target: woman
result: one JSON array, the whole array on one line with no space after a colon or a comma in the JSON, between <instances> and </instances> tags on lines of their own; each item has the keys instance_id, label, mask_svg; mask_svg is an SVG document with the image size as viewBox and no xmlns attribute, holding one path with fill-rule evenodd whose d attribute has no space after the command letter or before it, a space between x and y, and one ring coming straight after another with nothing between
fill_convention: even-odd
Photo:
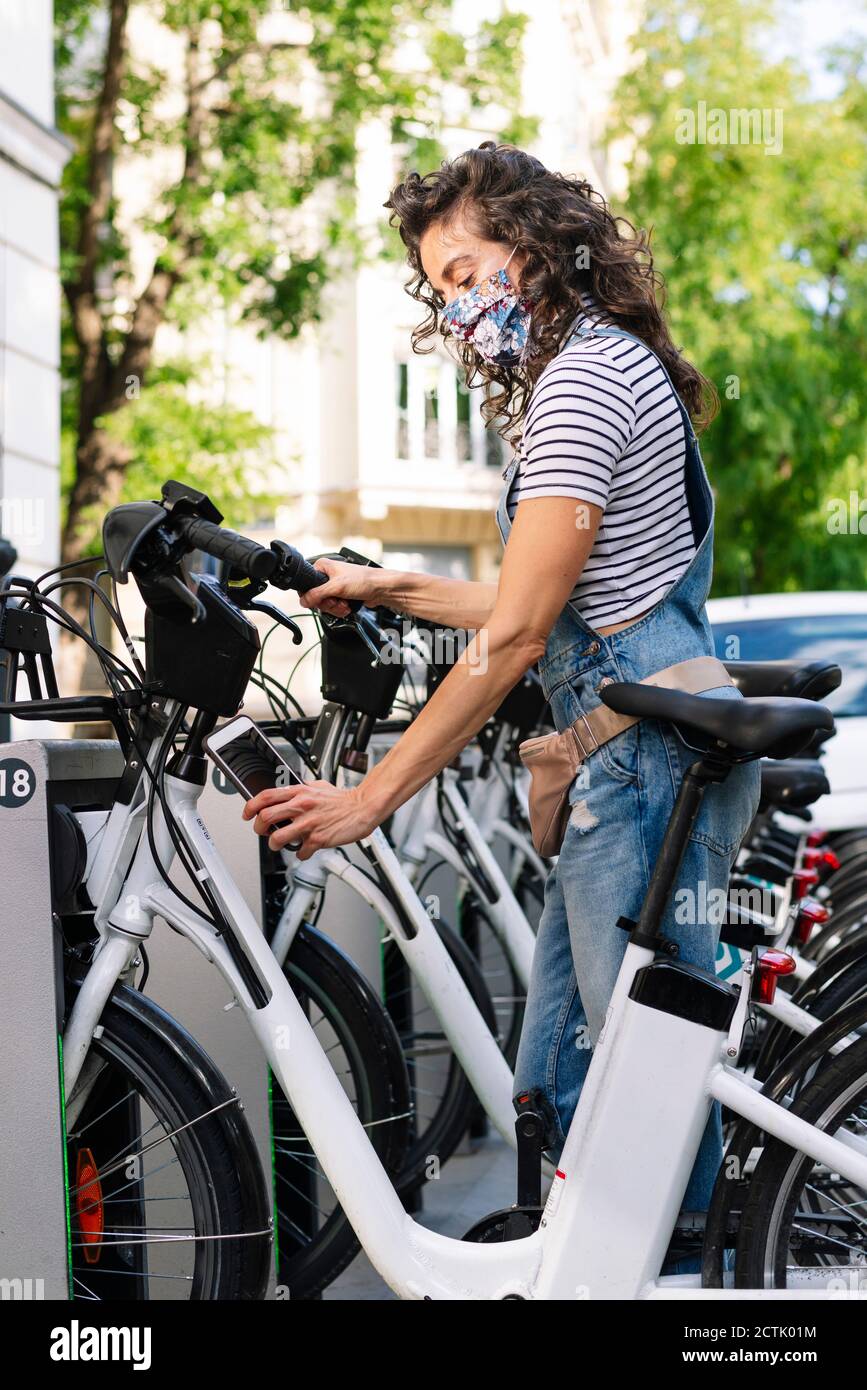
<instances>
[{"instance_id":1,"label":"woman","mask_svg":"<svg viewBox=\"0 0 867 1390\"><path fill-rule=\"evenodd\" d=\"M605 680L638 680L679 660L714 653L705 606L712 565L712 500L692 427L707 425L717 405L714 389L674 348L656 299L657 277L644 234L623 233L603 200L587 183L554 173L517 148L486 142L422 178L413 172L388 200L415 275L408 292L430 310L412 345L439 333L455 340L471 384L480 379L501 388L482 408L517 444L496 516L505 547L498 585L320 561L330 580L305 598L305 605L343 616L352 597L476 633L472 643L408 731L356 788L342 791L323 781L261 794L243 812L275 848L301 838L301 860L320 847L348 844L367 834L453 759L536 661L559 731L598 704ZM636 918L681 778L692 757L668 725L643 720L590 756L570 792L573 809L559 858L547 882L516 1074L516 1093L534 1090L551 1117L550 1152L559 1155L627 942L617 918ZM687 961L712 970L720 926L697 919L713 888L725 888L734 855L758 805L758 765L750 762L708 790L663 927ZM718 1106L712 1114L684 1200L685 1210L705 1210L722 1154ZM740 698L733 686L709 693ZM292 826L270 832L289 812Z\"/></svg>"}]
</instances>

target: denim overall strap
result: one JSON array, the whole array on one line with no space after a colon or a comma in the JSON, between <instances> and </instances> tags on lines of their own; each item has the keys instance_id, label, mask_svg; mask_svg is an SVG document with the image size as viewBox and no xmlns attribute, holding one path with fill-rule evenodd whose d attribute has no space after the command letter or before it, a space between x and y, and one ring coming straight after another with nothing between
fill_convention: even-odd
<instances>
[{"instance_id":1,"label":"denim overall strap","mask_svg":"<svg viewBox=\"0 0 867 1390\"><path fill-rule=\"evenodd\" d=\"M670 385L683 421L686 442L685 481L688 505L693 527L694 541L699 546L712 524L714 513L713 496L702 460L697 438L688 412L684 406L665 365L656 353L652 353ZM564 346L568 346L577 337L620 337L629 339L648 351L653 352L644 341L636 336L618 328L581 324L569 337Z\"/></svg>"}]
</instances>

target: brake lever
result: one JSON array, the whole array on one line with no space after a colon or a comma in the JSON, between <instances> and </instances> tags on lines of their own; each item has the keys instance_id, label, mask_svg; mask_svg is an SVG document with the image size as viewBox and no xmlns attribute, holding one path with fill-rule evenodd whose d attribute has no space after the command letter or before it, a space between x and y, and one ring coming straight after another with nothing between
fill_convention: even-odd
<instances>
[{"instance_id":1,"label":"brake lever","mask_svg":"<svg viewBox=\"0 0 867 1390\"><path fill-rule=\"evenodd\" d=\"M361 615L361 610L353 614L350 620L374 658L370 665L375 666L382 662L382 654L380 648L377 647L365 629L365 620Z\"/></svg>"},{"instance_id":2,"label":"brake lever","mask_svg":"<svg viewBox=\"0 0 867 1390\"><path fill-rule=\"evenodd\" d=\"M291 631L293 643L298 646L303 640L303 633L299 626L286 614L275 605L267 601L250 601L244 605L247 610L252 610L264 613Z\"/></svg>"},{"instance_id":3,"label":"brake lever","mask_svg":"<svg viewBox=\"0 0 867 1390\"><path fill-rule=\"evenodd\" d=\"M364 616L364 606L360 604L358 609L342 617L338 617L323 610L315 610L319 616L323 629L337 631L351 629L360 637L372 655L371 667L382 663L382 649L378 647L366 628L369 621L377 637L381 633L376 623Z\"/></svg>"}]
</instances>

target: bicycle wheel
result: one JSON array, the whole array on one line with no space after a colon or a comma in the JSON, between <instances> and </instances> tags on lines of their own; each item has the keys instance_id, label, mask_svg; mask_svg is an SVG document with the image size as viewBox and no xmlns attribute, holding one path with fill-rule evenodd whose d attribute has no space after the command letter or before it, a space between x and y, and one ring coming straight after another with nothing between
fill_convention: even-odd
<instances>
[{"instance_id":1,"label":"bicycle wheel","mask_svg":"<svg viewBox=\"0 0 867 1390\"><path fill-rule=\"evenodd\" d=\"M467 888L460 900L460 934L476 960L494 1009L497 1035L504 1055L513 1070L522 1027L526 1002L526 988L518 977L508 953L504 947L483 902L471 888Z\"/></svg>"},{"instance_id":2,"label":"bicycle wheel","mask_svg":"<svg viewBox=\"0 0 867 1390\"><path fill-rule=\"evenodd\" d=\"M411 1122L409 1083L400 1040L382 1004L352 961L329 939L309 925L297 932L283 969L384 1167L395 1181L403 1169ZM274 1179L276 1199L278 1281L294 1300L311 1298L332 1282L353 1258L360 1245L287 1098L273 1078L271 1095Z\"/></svg>"},{"instance_id":3,"label":"bicycle wheel","mask_svg":"<svg viewBox=\"0 0 867 1390\"><path fill-rule=\"evenodd\" d=\"M408 1069L415 1130L396 1186L405 1198L439 1171L456 1149L470 1123L477 1104L474 1092L432 1008L414 983L397 945L388 937L383 948L383 981L385 998L399 1034ZM466 944L444 921L434 921L435 928L490 1030L496 1034L496 1016L481 972Z\"/></svg>"},{"instance_id":4,"label":"bicycle wheel","mask_svg":"<svg viewBox=\"0 0 867 1390\"><path fill-rule=\"evenodd\" d=\"M144 995L118 985L107 1003L80 1078L66 1109L66 1148L71 1298L92 1301L259 1299L264 1297L270 1271L271 1223L264 1178L250 1131L237 1097L206 1054L184 1028ZM68 966L66 998L70 1003L86 970L78 960Z\"/></svg>"},{"instance_id":5,"label":"bicycle wheel","mask_svg":"<svg viewBox=\"0 0 867 1390\"><path fill-rule=\"evenodd\" d=\"M863 1190L776 1138L767 1143L753 1175L740 1224L735 1275L736 1285L741 1288L788 1288L793 1274L798 1269L826 1270L831 1289L867 1288L867 1189ZM827 1063L802 1092L790 1110L826 1133L840 1130L863 1139L867 1129L867 1038L861 1038Z\"/></svg>"},{"instance_id":6,"label":"bicycle wheel","mask_svg":"<svg viewBox=\"0 0 867 1390\"><path fill-rule=\"evenodd\" d=\"M705 1287L724 1287L724 1253L735 1251L741 1216L753 1172L766 1139L759 1127L744 1118L732 1116L733 1123L706 1217L701 1281ZM837 1043L867 1029L867 999L862 997L849 1003L808 1037L802 1038L780 1063L762 1086L762 1093L773 1100L787 1105L815 1076L818 1067L823 1067L833 1056L832 1049Z\"/></svg>"}]
</instances>

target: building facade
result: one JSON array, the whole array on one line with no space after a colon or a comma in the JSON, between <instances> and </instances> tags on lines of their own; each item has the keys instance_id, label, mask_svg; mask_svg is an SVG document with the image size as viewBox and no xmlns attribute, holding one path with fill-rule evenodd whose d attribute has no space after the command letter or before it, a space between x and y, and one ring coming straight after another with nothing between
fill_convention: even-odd
<instances>
[{"instance_id":1,"label":"building facade","mask_svg":"<svg viewBox=\"0 0 867 1390\"><path fill-rule=\"evenodd\" d=\"M54 128L52 0L0 0L0 533L14 544L18 552L17 570L35 577L58 561L60 519L60 293L58 259L58 184L70 150L67 142Z\"/></svg>"},{"instance_id":2,"label":"building facade","mask_svg":"<svg viewBox=\"0 0 867 1390\"><path fill-rule=\"evenodd\" d=\"M304 399L318 401L318 420L308 420L304 437L295 441L295 455L304 461L289 504L277 514L280 532L314 548L338 547L343 541L387 564L480 580L494 579L502 549L492 519L508 447L481 423L479 389L467 391L461 370L439 342L431 353L413 354L410 337L425 311L403 291L409 269L382 262L365 265L330 288L331 311L317 330L313 359L299 376ZM470 27L506 8L527 14L522 71L521 113L539 117L539 135L531 150L549 167L584 176L608 195L623 192L623 152L603 143L613 87L628 63L628 41L638 22L639 6L629 0L535 0L533 4L498 0L458 1L454 8L455 24ZM372 121L358 134L357 209L359 227L373 239L387 192L405 173L385 126ZM455 127L440 133L449 157L479 143L493 132Z\"/></svg>"}]
</instances>

